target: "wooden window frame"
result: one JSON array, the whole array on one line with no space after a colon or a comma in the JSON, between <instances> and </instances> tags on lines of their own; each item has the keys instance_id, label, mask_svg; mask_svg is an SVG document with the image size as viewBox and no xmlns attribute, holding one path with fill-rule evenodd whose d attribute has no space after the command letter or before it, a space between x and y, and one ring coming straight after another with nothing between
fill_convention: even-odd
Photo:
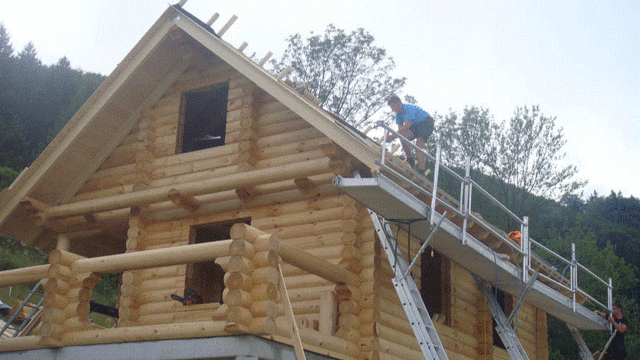
<instances>
[{"instance_id":1,"label":"wooden window frame","mask_svg":"<svg viewBox=\"0 0 640 360\"><path fill-rule=\"evenodd\" d=\"M198 151L225 145L228 103L229 82L224 82L197 89L183 92L181 96L176 144L176 154Z\"/></svg>"}]
</instances>

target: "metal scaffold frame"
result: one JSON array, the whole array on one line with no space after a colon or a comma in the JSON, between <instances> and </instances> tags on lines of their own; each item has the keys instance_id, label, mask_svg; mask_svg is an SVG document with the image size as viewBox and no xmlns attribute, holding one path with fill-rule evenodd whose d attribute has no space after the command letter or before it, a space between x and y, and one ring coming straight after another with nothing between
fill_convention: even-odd
<instances>
[{"instance_id":1,"label":"metal scaffold frame","mask_svg":"<svg viewBox=\"0 0 640 360\"><path fill-rule=\"evenodd\" d=\"M501 327L499 332L504 342L509 344L509 352L513 359L527 359L526 355L516 336L511 323L517 324L517 311L526 300L575 327L577 336L582 338L576 328L589 329L604 329L605 325L582 303L587 300L595 307L610 309L612 302L612 280L605 281L577 261L575 243L571 248L571 259L566 259L529 237L529 217L520 218L471 178L471 160L467 158L464 177L442 164L440 145L435 157L415 145L385 124L379 123L385 130L382 139L382 151L380 160L376 162L381 171L371 178L345 178L339 175L333 180L336 187L368 207L380 240L387 254L395 275L392 280L425 357L431 359L446 358L446 354L439 357L433 354L433 349L438 348L439 338L429 319L423 323L416 314L429 316L420 296L409 288L410 270L416 260L407 265L400 251L388 244L397 244L394 236L387 228L391 221L422 242L421 251L426 247L437 229L444 229L433 246L452 259L462 263L480 280L481 290L489 286L507 288L516 298L514 309L508 318L501 311L492 311L493 316ZM387 163L387 148L386 137L391 132L415 150L434 162L432 186L426 189L399 172L397 165ZM515 242L506 232L486 222L479 213L473 211L473 195L479 195L520 225L520 240ZM581 289L578 284L578 272L592 277L606 287L607 296L606 305ZM497 256L496 251L469 234L467 229L473 224L479 225L483 232L493 235L501 244L503 250L510 253ZM443 173L460 182L460 194L458 204L438 188ZM566 267L561 273L539 254L559 263L559 268ZM485 296L489 307L496 304L496 299L487 291ZM456 224L449 220L447 214L462 220ZM430 198L430 205L425 204L424 198ZM495 278L491 272L490 267L495 268ZM568 280L564 275L568 268ZM542 266L546 271L539 271Z\"/></svg>"},{"instance_id":2,"label":"metal scaffold frame","mask_svg":"<svg viewBox=\"0 0 640 360\"><path fill-rule=\"evenodd\" d=\"M577 261L575 243L571 246L571 259L566 259L540 243L529 237L529 217L525 216L521 218L509 209L470 177L470 157L466 160L464 178L441 162L441 149L438 145L435 157L417 146L383 122L378 122L378 126L384 128L381 157L379 164L381 168L397 177L415 189L431 197L431 219L432 225L435 220L436 205L441 205L448 211L452 211L463 217L463 224L460 237L463 244L467 242L467 222L471 220L481 224L484 220L472 210L472 200L475 192L482 196L514 220L520 225L521 239L520 246L516 246L508 237L491 226L485 228L523 259L519 265L521 272L521 283L526 283L531 275L537 270L532 267L531 258L538 252L543 253L552 258L556 259L569 268L570 282L569 287L558 280L541 273L537 276L555 285L556 289L563 289L572 293L572 308L575 313L577 303L576 299L578 295L583 296L597 306L606 310L611 309L612 301L612 280L606 281ZM386 164L387 150L386 138L388 133L394 134L400 141L408 143L413 150L421 153L427 158L434 162L433 189L429 191L424 189L396 171ZM438 183L441 171L449 175L460 182L461 192L460 190L459 206L457 210L438 195ZM605 304L584 291L578 285L578 271L582 271L605 286L607 291L607 299Z\"/></svg>"}]
</instances>

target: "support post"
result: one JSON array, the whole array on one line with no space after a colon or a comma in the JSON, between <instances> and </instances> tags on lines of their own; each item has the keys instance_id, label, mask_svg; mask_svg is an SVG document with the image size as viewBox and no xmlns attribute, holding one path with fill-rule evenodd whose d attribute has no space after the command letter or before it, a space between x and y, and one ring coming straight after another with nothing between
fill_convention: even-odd
<instances>
[{"instance_id":1,"label":"support post","mask_svg":"<svg viewBox=\"0 0 640 360\"><path fill-rule=\"evenodd\" d=\"M60 234L57 236L57 240L56 249L57 249L69 252L70 246L70 240L67 236Z\"/></svg>"},{"instance_id":2,"label":"support post","mask_svg":"<svg viewBox=\"0 0 640 360\"><path fill-rule=\"evenodd\" d=\"M463 246L466 243L466 232L469 214L471 209L470 202L471 198L470 193L470 157L467 157L466 159L464 187L463 212L464 217L462 229L462 234L461 238Z\"/></svg>"},{"instance_id":3,"label":"support post","mask_svg":"<svg viewBox=\"0 0 640 360\"><path fill-rule=\"evenodd\" d=\"M385 161L386 153L386 147L387 141L388 129L384 128L383 139L382 145L381 164L379 165L384 165Z\"/></svg>"},{"instance_id":4,"label":"support post","mask_svg":"<svg viewBox=\"0 0 640 360\"><path fill-rule=\"evenodd\" d=\"M613 304L613 292L612 279L610 276L609 280L608 291L608 308L609 312L612 308Z\"/></svg>"},{"instance_id":5,"label":"support post","mask_svg":"<svg viewBox=\"0 0 640 360\"><path fill-rule=\"evenodd\" d=\"M435 223L434 214L435 216L435 211L437 196L438 184L439 170L441 158L441 147L439 143L437 146L436 159L434 171L434 177L432 194L431 205L430 223L432 227Z\"/></svg>"},{"instance_id":6,"label":"support post","mask_svg":"<svg viewBox=\"0 0 640 360\"><path fill-rule=\"evenodd\" d=\"M573 312L576 312L576 303L577 281L577 269L576 250L575 243L572 243L571 248L571 262L572 260L571 267L571 280L572 302L572 306Z\"/></svg>"},{"instance_id":7,"label":"support post","mask_svg":"<svg viewBox=\"0 0 640 360\"><path fill-rule=\"evenodd\" d=\"M289 323L291 334L291 340L298 360L306 360L303 345L301 341L299 330L296 322L288 293L282 272L281 266L279 263L278 267L279 279L279 287L281 298L283 302L285 315Z\"/></svg>"},{"instance_id":8,"label":"support post","mask_svg":"<svg viewBox=\"0 0 640 360\"><path fill-rule=\"evenodd\" d=\"M530 263L531 263L530 257L531 251L529 238L528 234L529 222L529 217L524 215L523 219L523 223L521 227L521 250L523 254L523 265L522 269L523 275L523 283L527 283L529 276Z\"/></svg>"}]
</instances>

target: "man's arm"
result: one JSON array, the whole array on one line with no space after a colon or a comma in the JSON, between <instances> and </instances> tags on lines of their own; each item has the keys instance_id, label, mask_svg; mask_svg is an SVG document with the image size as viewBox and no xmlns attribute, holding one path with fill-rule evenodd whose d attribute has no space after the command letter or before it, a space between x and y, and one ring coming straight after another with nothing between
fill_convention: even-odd
<instances>
[{"instance_id":1,"label":"man's arm","mask_svg":"<svg viewBox=\"0 0 640 360\"><path fill-rule=\"evenodd\" d=\"M625 333L627 329L627 325L623 323L618 323L616 322L614 317L613 316L609 316L609 317L607 320L611 323L615 330L617 330L618 333Z\"/></svg>"},{"instance_id":2,"label":"man's arm","mask_svg":"<svg viewBox=\"0 0 640 360\"><path fill-rule=\"evenodd\" d=\"M398 128L397 132L401 134L407 130L409 130L412 124L412 121L408 120L406 120L402 125L398 126ZM397 138L396 134L390 133L387 136L386 140L389 141L391 141Z\"/></svg>"},{"instance_id":3,"label":"man's arm","mask_svg":"<svg viewBox=\"0 0 640 360\"><path fill-rule=\"evenodd\" d=\"M614 329L618 331L618 333L622 333L626 332L627 328L627 325L622 323L617 323L612 315L607 315L601 312L596 310L595 314L601 317L602 317L611 323L614 328Z\"/></svg>"}]
</instances>

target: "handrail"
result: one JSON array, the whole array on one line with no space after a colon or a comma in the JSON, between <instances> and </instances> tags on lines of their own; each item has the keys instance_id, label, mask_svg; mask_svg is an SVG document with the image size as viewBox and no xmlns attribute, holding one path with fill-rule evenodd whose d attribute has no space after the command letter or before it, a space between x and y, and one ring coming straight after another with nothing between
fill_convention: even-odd
<instances>
[{"instance_id":1,"label":"handrail","mask_svg":"<svg viewBox=\"0 0 640 360\"><path fill-rule=\"evenodd\" d=\"M381 160L379 164L382 168L393 173L405 182L422 192L432 197L432 211L435 211L435 203L441 204L465 218L462 227L462 243L465 243L467 219L471 218L512 249L523 255L522 264L522 280L526 283L529 272L536 270L531 267L531 258L536 254L531 248L532 244L565 263L571 268L569 279L571 286L569 287L543 274L538 274L543 278L572 293L573 308L576 312L576 295L579 294L584 296L595 304L605 309L610 309L612 302L612 294L613 286L610 278L608 283L576 260L575 244L572 244L572 259L568 260L536 241L528 237L528 227L529 221L527 217L520 218L485 189L470 177L470 158L467 159L466 173L465 178L445 165L441 164L439 160L440 147L438 147L438 153L435 157L416 145L383 122L378 122L377 125L385 129L383 136ZM385 164L385 158L388 133L392 133L402 142L407 144L416 151L435 162L434 181L434 190L429 192L398 173ZM492 203L521 225L522 240L519 247L512 243L505 234L501 234L491 227L483 224L484 220L474 215L471 209L471 201L474 188ZM439 168L443 170L461 183L460 196L460 209L455 209L445 201L438 198L436 186ZM578 269L581 269L607 287L608 306L606 306L578 287Z\"/></svg>"},{"instance_id":2,"label":"handrail","mask_svg":"<svg viewBox=\"0 0 640 360\"><path fill-rule=\"evenodd\" d=\"M585 271L590 275L601 282L606 286L610 285L603 279L602 279L597 275L583 265L579 263L578 262L578 267Z\"/></svg>"},{"instance_id":3,"label":"handrail","mask_svg":"<svg viewBox=\"0 0 640 360\"><path fill-rule=\"evenodd\" d=\"M515 214L493 196L476 182L472 179L468 180L484 195L493 203L499 207L509 215L513 218L517 220L520 224L524 224L524 221Z\"/></svg>"},{"instance_id":4,"label":"handrail","mask_svg":"<svg viewBox=\"0 0 640 360\"><path fill-rule=\"evenodd\" d=\"M531 243L532 243L544 250L545 250L551 255L564 262L568 265L571 265L571 261L568 260L562 257L556 253L552 250L548 248L540 243L532 239L530 239Z\"/></svg>"}]
</instances>

